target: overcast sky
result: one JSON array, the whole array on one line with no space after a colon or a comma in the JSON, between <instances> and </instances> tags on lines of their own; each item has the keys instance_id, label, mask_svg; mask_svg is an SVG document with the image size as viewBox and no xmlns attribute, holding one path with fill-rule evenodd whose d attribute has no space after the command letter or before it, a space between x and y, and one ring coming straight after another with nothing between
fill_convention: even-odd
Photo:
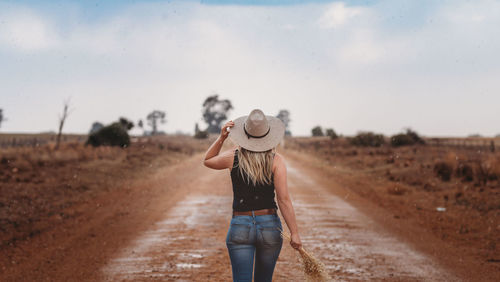
<instances>
[{"instance_id":1,"label":"overcast sky","mask_svg":"<svg viewBox=\"0 0 500 282\"><path fill-rule=\"evenodd\" d=\"M168 122L160 128L168 133L193 131L196 122L205 127L201 117L201 105L206 97L215 93L232 101L234 108L229 117L236 118L258 108L270 115L276 115L281 108L291 111L291 130L294 135L309 135L313 126L333 127L338 133L349 135L364 129L391 135L407 127L429 136L463 136L475 133L487 136L500 134L500 2L488 0L468 1L279 1L6 1L0 1L0 106L8 120L1 125L0 132L36 132L54 130L65 99L70 98L73 109L65 127L66 132L87 133L94 121L109 123L123 116L136 121L155 109L165 110Z\"/></svg>"}]
</instances>

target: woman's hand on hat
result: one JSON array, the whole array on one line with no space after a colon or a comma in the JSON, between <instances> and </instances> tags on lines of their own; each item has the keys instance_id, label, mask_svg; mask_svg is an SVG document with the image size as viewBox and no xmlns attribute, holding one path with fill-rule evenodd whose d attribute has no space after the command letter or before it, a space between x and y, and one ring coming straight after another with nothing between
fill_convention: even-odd
<instances>
[{"instance_id":1,"label":"woman's hand on hat","mask_svg":"<svg viewBox=\"0 0 500 282\"><path fill-rule=\"evenodd\" d=\"M227 122L226 122L224 126L222 127L221 132L221 136L224 140L225 139L228 137L230 128L234 126L234 122L231 120Z\"/></svg>"}]
</instances>

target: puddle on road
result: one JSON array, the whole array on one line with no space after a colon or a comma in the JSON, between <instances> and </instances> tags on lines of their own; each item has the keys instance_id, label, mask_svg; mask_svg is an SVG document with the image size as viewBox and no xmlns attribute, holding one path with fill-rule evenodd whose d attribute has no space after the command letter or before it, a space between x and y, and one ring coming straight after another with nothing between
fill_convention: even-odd
<instances>
[{"instance_id":1,"label":"puddle on road","mask_svg":"<svg viewBox=\"0 0 500 282\"><path fill-rule=\"evenodd\" d=\"M168 218L158 222L152 228L141 235L128 247L122 250L103 270L107 281L141 281L153 279L172 280L184 280L189 281L190 275L189 270L195 271L205 266L203 261L207 256L211 256L216 249L209 243L205 242L208 238L199 235L209 232L214 228L214 218L228 218L228 209L231 205L232 197L228 196L189 196L168 212Z\"/></svg>"},{"instance_id":2,"label":"puddle on road","mask_svg":"<svg viewBox=\"0 0 500 282\"><path fill-rule=\"evenodd\" d=\"M186 263L178 263L177 262L176 267L181 268L199 268L203 266L202 264Z\"/></svg>"},{"instance_id":3,"label":"puddle on road","mask_svg":"<svg viewBox=\"0 0 500 282\"><path fill-rule=\"evenodd\" d=\"M340 281L363 280L394 280L417 281L427 280L438 281L450 280L452 276L437 268L432 259L414 250L409 246L387 233L383 234L375 229L375 222L339 197L327 192L316 184L313 180L293 167L288 168L291 189L298 221L302 229L302 240L305 248L312 251L325 265L334 279Z\"/></svg>"}]
</instances>

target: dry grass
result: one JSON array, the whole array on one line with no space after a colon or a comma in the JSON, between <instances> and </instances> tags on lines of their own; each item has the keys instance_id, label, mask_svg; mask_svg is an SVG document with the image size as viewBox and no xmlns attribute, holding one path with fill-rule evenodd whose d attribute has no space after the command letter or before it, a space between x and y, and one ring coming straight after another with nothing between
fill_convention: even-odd
<instances>
[{"instance_id":1,"label":"dry grass","mask_svg":"<svg viewBox=\"0 0 500 282\"><path fill-rule=\"evenodd\" d=\"M6 244L26 239L52 228L57 221L78 216L77 206L89 202L100 195L115 190L129 188L134 179L146 179L154 177L155 173L167 166L173 165L194 154L202 152L210 145L210 139L200 140L184 136L158 136L134 142L127 148L103 146L95 148L74 142L64 142L57 151L51 143L36 147L13 147L0 150L0 249Z\"/></svg>"},{"instance_id":2,"label":"dry grass","mask_svg":"<svg viewBox=\"0 0 500 282\"><path fill-rule=\"evenodd\" d=\"M298 251L300 255L300 260L302 264L302 270L304 273L307 281L314 282L332 281L332 279L327 272L324 264L310 253L309 253L302 247L296 251ZM290 241L291 239L290 235L280 230L282 237L283 237Z\"/></svg>"},{"instance_id":3,"label":"dry grass","mask_svg":"<svg viewBox=\"0 0 500 282\"><path fill-rule=\"evenodd\" d=\"M394 214L394 219L413 220L445 243L460 249L465 253L487 262L499 255L500 241L498 234L500 230L500 162L500 140L497 140L497 147L495 153L485 146L456 146L434 145L368 148L350 146L342 137L334 140L323 138L286 138L286 151L312 167L322 170L351 192L355 193ZM439 174L434 170L437 163L443 164ZM446 207L446 212L437 211L437 207Z\"/></svg>"}]
</instances>

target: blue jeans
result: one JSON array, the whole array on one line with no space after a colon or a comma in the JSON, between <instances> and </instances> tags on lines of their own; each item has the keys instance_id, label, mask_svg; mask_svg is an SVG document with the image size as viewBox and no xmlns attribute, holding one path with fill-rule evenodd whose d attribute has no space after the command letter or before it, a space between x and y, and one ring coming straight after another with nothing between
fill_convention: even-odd
<instances>
[{"instance_id":1,"label":"blue jeans","mask_svg":"<svg viewBox=\"0 0 500 282\"><path fill-rule=\"evenodd\" d=\"M233 216L226 238L226 242L232 266L233 281L252 281L252 274L255 273L255 282L260 282L267 281L271 282L275 265L282 247L283 240L278 229L282 229L282 225L280 219L277 215L259 215L257 216ZM254 268L254 256L255 258L255 271Z\"/></svg>"}]
</instances>

